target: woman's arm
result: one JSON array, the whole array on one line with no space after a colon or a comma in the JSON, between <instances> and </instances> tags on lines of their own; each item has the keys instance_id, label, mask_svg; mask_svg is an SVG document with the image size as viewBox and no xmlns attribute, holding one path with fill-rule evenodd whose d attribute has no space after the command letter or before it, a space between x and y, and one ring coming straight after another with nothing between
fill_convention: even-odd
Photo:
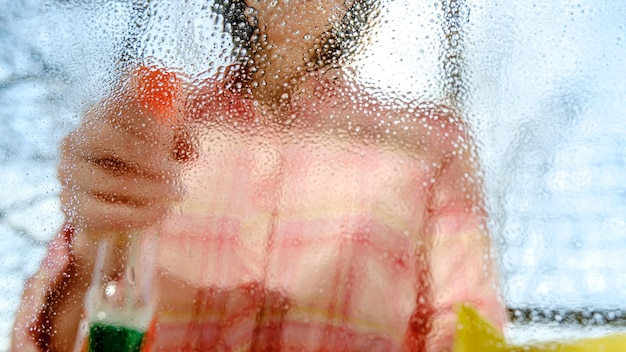
<instances>
[{"instance_id":1,"label":"woman's arm","mask_svg":"<svg viewBox=\"0 0 626 352\"><path fill-rule=\"evenodd\" d=\"M435 183L428 211L427 230L431 239L429 248L432 316L428 351L443 351L451 349L456 328L456 317L455 306L461 303L466 303L475 307L495 325L502 328L506 320L506 314L500 294L496 266L492 252L491 243L486 223L486 213L484 209L481 178L476 171L476 161L473 157L471 145L461 145L454 153L450 153L445 157L441 172ZM470 143L467 138L464 143Z\"/></svg>"},{"instance_id":2,"label":"woman's arm","mask_svg":"<svg viewBox=\"0 0 626 352\"><path fill-rule=\"evenodd\" d=\"M63 284L63 277L69 268L71 260L69 245L73 229L66 225L56 237L49 242L47 254L36 273L26 281L21 303L18 309L11 337L11 351L35 352L49 345L49 336L51 331L40 323L41 313L46 309L48 293Z\"/></svg>"}]
</instances>

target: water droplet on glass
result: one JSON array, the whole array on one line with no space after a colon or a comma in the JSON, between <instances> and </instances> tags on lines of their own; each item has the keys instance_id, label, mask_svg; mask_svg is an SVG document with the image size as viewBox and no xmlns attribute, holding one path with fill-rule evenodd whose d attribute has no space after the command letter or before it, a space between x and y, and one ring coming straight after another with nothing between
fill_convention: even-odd
<instances>
[{"instance_id":1,"label":"water droplet on glass","mask_svg":"<svg viewBox=\"0 0 626 352\"><path fill-rule=\"evenodd\" d=\"M105 295L109 297L111 297L116 294L117 287L116 287L117 285L115 281L110 281L112 282L108 282L105 286Z\"/></svg>"}]
</instances>

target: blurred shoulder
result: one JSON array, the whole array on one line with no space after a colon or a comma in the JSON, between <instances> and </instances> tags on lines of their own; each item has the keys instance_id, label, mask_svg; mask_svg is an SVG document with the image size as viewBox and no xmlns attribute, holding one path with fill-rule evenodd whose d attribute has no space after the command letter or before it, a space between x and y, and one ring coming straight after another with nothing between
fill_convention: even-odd
<instances>
[{"instance_id":1,"label":"blurred shoulder","mask_svg":"<svg viewBox=\"0 0 626 352\"><path fill-rule=\"evenodd\" d=\"M469 127L458 110L447 105L434 102L422 101L399 94L365 86L358 78L349 73L341 75L343 96L340 100L347 102L348 107L346 110L352 117L359 116L358 122L366 126L365 130L375 133L380 141L390 143L414 150L420 153L426 152L431 155L448 155L460 149L472 148L473 144Z\"/></svg>"},{"instance_id":2,"label":"blurred shoulder","mask_svg":"<svg viewBox=\"0 0 626 352\"><path fill-rule=\"evenodd\" d=\"M429 102L405 101L401 101L396 103L383 103L387 115L389 120L388 126L396 126L392 129L397 133L400 140L407 141L416 139L436 150L440 153L448 154L472 144L468 127L458 111L448 106Z\"/></svg>"}]
</instances>

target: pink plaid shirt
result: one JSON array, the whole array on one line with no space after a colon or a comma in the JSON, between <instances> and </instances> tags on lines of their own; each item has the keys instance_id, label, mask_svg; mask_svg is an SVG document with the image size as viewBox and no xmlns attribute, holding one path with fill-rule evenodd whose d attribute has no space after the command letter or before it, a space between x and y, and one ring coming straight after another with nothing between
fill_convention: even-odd
<instances>
[{"instance_id":1,"label":"pink plaid shirt","mask_svg":"<svg viewBox=\"0 0 626 352\"><path fill-rule=\"evenodd\" d=\"M426 106L404 107L384 105L358 90L351 81L329 76L308 81L302 95L294 97L292 110L278 123L259 109L210 82L190 103L193 118L198 124L198 158L187 167L182 180L188 195L162 223L159 260L161 301L148 344L160 351L251 350L315 351L438 351L451 345L454 328L453 305L468 301L499 325L505 318L499 301L480 202L480 182L474 179L465 132L444 109Z\"/></svg>"}]
</instances>

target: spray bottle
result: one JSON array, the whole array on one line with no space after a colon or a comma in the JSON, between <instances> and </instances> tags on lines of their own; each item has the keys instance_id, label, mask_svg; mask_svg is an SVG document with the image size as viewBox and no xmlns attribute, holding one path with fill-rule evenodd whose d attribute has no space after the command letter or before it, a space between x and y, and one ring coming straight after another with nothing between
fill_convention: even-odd
<instances>
[{"instance_id":1,"label":"spray bottle","mask_svg":"<svg viewBox=\"0 0 626 352\"><path fill-rule=\"evenodd\" d=\"M150 350L150 331L154 331L155 327L158 298L157 275L159 243L159 231L147 230L139 233L134 233L123 239L106 239L99 242L91 285L85 299L85 317L81 323L77 339L75 351L86 352L137 352ZM176 75L163 69L147 66L141 66L131 76L136 97L144 110L159 123L171 125L176 117L174 105L179 91L179 81Z\"/></svg>"}]
</instances>

